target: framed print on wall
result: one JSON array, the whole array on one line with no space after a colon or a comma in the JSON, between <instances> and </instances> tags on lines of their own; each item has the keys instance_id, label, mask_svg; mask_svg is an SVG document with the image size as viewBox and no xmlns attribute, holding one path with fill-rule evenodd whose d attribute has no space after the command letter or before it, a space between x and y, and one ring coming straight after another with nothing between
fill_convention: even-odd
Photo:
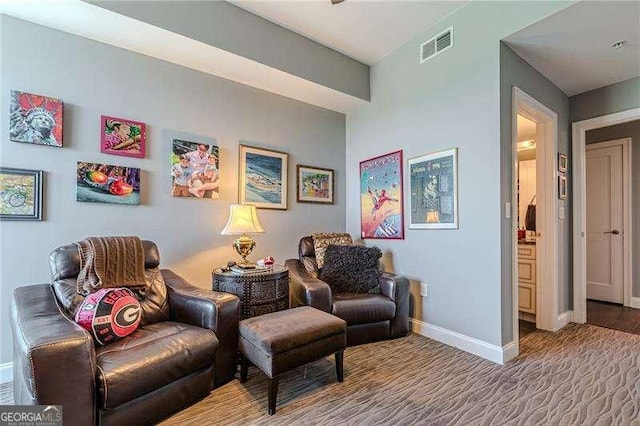
<instances>
[{"instance_id":1,"label":"framed print on wall","mask_svg":"<svg viewBox=\"0 0 640 426\"><path fill-rule=\"evenodd\" d=\"M240 145L239 174L239 202L254 205L258 208L287 210L287 204L288 154L276 151L244 145Z\"/></svg>"},{"instance_id":2,"label":"framed print on wall","mask_svg":"<svg viewBox=\"0 0 640 426\"><path fill-rule=\"evenodd\" d=\"M402 176L403 166L402 151L397 151L360 162L360 192L361 214L361 238L376 239L404 239L404 233Z\"/></svg>"},{"instance_id":3,"label":"framed print on wall","mask_svg":"<svg viewBox=\"0 0 640 426\"><path fill-rule=\"evenodd\" d=\"M410 201L410 229L458 229L458 207L457 160L457 148L437 152L414 158L408 160L411 196Z\"/></svg>"},{"instance_id":4,"label":"framed print on wall","mask_svg":"<svg viewBox=\"0 0 640 426\"><path fill-rule=\"evenodd\" d=\"M101 116L101 153L141 158L145 158L146 133L145 124L140 122L124 119L106 116Z\"/></svg>"},{"instance_id":5,"label":"framed print on wall","mask_svg":"<svg viewBox=\"0 0 640 426\"><path fill-rule=\"evenodd\" d=\"M220 179L219 170L219 147L215 145L216 139L211 139L214 143L193 142L180 139L172 139L171 166L172 188L171 193L172 197L189 197L215 199L219 198Z\"/></svg>"},{"instance_id":6,"label":"framed print on wall","mask_svg":"<svg viewBox=\"0 0 640 426\"><path fill-rule=\"evenodd\" d=\"M568 198L568 184L566 176L558 176L558 198L564 200Z\"/></svg>"},{"instance_id":7,"label":"framed print on wall","mask_svg":"<svg viewBox=\"0 0 640 426\"><path fill-rule=\"evenodd\" d=\"M80 202L94 202L114 204L136 205L140 205L140 169L136 168L86 162L77 162L76 200Z\"/></svg>"},{"instance_id":8,"label":"framed print on wall","mask_svg":"<svg viewBox=\"0 0 640 426\"><path fill-rule=\"evenodd\" d=\"M567 172L568 168L568 162L567 155L560 153L558 153L558 171L561 172Z\"/></svg>"},{"instance_id":9,"label":"framed print on wall","mask_svg":"<svg viewBox=\"0 0 640 426\"><path fill-rule=\"evenodd\" d=\"M63 125L63 104L61 100L40 95L12 90L10 94L10 104L9 137L11 141L44 145L58 147L62 147Z\"/></svg>"},{"instance_id":10,"label":"framed print on wall","mask_svg":"<svg viewBox=\"0 0 640 426\"><path fill-rule=\"evenodd\" d=\"M297 201L301 203L309 203L330 204L334 204L334 170L310 166L301 165L297 165L296 169L297 173Z\"/></svg>"},{"instance_id":11,"label":"framed print on wall","mask_svg":"<svg viewBox=\"0 0 640 426\"><path fill-rule=\"evenodd\" d=\"M31 220L38 221L42 220L42 189L43 171L39 170L17 169L0 167L0 220Z\"/></svg>"}]
</instances>

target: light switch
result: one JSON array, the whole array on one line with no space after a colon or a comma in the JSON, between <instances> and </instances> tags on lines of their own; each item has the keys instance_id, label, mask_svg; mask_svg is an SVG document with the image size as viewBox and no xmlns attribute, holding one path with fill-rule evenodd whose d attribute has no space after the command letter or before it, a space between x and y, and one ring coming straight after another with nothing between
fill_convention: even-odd
<instances>
[{"instance_id":1,"label":"light switch","mask_svg":"<svg viewBox=\"0 0 640 426\"><path fill-rule=\"evenodd\" d=\"M565 208L564 206L560 206L559 209L559 219L565 219Z\"/></svg>"},{"instance_id":2,"label":"light switch","mask_svg":"<svg viewBox=\"0 0 640 426\"><path fill-rule=\"evenodd\" d=\"M424 298L428 297L427 296L427 283L423 282L421 282L420 285L420 296Z\"/></svg>"},{"instance_id":3,"label":"light switch","mask_svg":"<svg viewBox=\"0 0 640 426\"><path fill-rule=\"evenodd\" d=\"M511 218L511 204L510 202L506 202L505 205L505 216L507 219Z\"/></svg>"}]
</instances>

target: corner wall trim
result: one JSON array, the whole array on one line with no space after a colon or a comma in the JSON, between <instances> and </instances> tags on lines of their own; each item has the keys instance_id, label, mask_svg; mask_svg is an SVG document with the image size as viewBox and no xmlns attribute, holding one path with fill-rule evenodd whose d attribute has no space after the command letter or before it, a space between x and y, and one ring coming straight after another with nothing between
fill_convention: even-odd
<instances>
[{"instance_id":1,"label":"corner wall trim","mask_svg":"<svg viewBox=\"0 0 640 426\"><path fill-rule=\"evenodd\" d=\"M630 300L630 307L638 309L640 309L640 297L631 297Z\"/></svg>"},{"instance_id":2,"label":"corner wall trim","mask_svg":"<svg viewBox=\"0 0 640 426\"><path fill-rule=\"evenodd\" d=\"M573 311L567 311L563 313L559 315L558 315L556 323L558 327L556 331L561 329L570 323L573 322Z\"/></svg>"},{"instance_id":3,"label":"corner wall trim","mask_svg":"<svg viewBox=\"0 0 640 426\"><path fill-rule=\"evenodd\" d=\"M410 318L412 329L413 332L478 356L498 364L502 364L514 358L518 355L518 346L515 342L511 342L506 345L501 347L434 325L426 323L416 319Z\"/></svg>"},{"instance_id":4,"label":"corner wall trim","mask_svg":"<svg viewBox=\"0 0 640 426\"><path fill-rule=\"evenodd\" d=\"M13 378L13 362L8 362L10 363L6 363L0 364L0 383L12 382Z\"/></svg>"}]
</instances>

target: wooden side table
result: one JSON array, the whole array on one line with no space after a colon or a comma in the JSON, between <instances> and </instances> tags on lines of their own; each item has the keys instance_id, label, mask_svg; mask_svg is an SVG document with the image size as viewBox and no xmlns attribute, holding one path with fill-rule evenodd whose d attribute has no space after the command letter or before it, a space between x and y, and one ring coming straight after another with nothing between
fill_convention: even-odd
<instances>
[{"instance_id":1,"label":"wooden side table","mask_svg":"<svg viewBox=\"0 0 640 426\"><path fill-rule=\"evenodd\" d=\"M240 298L240 316L241 320L268 313L289 309L289 277L288 268L281 265L275 265L270 269L260 273L242 274L231 272L224 272L218 268L212 272L213 290L230 293L236 295Z\"/></svg>"}]
</instances>

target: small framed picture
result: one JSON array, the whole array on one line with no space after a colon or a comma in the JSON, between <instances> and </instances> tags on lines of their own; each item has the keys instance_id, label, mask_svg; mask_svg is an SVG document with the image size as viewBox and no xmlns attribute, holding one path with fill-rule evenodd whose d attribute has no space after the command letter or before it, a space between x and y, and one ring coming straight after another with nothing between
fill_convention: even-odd
<instances>
[{"instance_id":1,"label":"small framed picture","mask_svg":"<svg viewBox=\"0 0 640 426\"><path fill-rule=\"evenodd\" d=\"M561 172L567 172L568 168L568 162L567 155L560 153L558 153L558 171Z\"/></svg>"},{"instance_id":2,"label":"small framed picture","mask_svg":"<svg viewBox=\"0 0 640 426\"><path fill-rule=\"evenodd\" d=\"M41 95L12 90L10 100L9 139L15 142L30 143L58 147L63 147L63 104L61 100Z\"/></svg>"},{"instance_id":3,"label":"small framed picture","mask_svg":"<svg viewBox=\"0 0 640 426\"><path fill-rule=\"evenodd\" d=\"M239 203L247 203L263 209L287 209L287 185L288 153L281 152L240 144Z\"/></svg>"},{"instance_id":4,"label":"small framed picture","mask_svg":"<svg viewBox=\"0 0 640 426\"><path fill-rule=\"evenodd\" d=\"M42 220L42 183L43 171L39 170L16 169L0 167L0 220L31 220L38 221Z\"/></svg>"},{"instance_id":5,"label":"small framed picture","mask_svg":"<svg viewBox=\"0 0 640 426\"><path fill-rule=\"evenodd\" d=\"M141 158L145 158L146 131L144 123L130 120L106 116L101 116L101 152L108 154L125 156Z\"/></svg>"},{"instance_id":6,"label":"small framed picture","mask_svg":"<svg viewBox=\"0 0 640 426\"><path fill-rule=\"evenodd\" d=\"M568 198L568 189L567 185L568 185L566 176L558 176L558 197L563 200Z\"/></svg>"},{"instance_id":7,"label":"small framed picture","mask_svg":"<svg viewBox=\"0 0 640 426\"><path fill-rule=\"evenodd\" d=\"M297 165L297 202L303 203L334 204L334 170L317 167L301 165Z\"/></svg>"}]
</instances>

